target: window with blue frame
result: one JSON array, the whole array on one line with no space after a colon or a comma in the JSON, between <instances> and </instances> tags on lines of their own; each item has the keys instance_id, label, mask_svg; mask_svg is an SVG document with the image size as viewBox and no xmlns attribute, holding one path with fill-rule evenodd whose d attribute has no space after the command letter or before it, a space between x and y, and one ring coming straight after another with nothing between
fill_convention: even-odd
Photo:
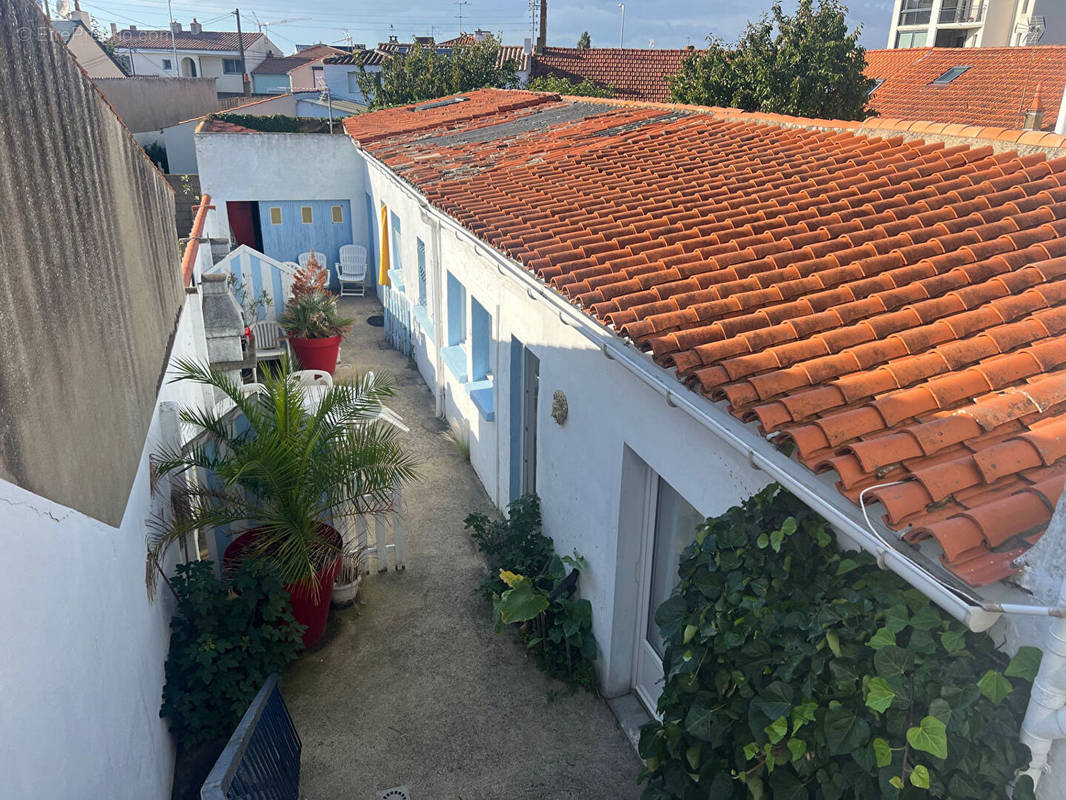
<instances>
[{"instance_id":1,"label":"window with blue frame","mask_svg":"<svg viewBox=\"0 0 1066 800\"><path fill-rule=\"evenodd\" d=\"M467 386L471 399L481 415L488 421L494 421L494 383L491 372L492 316L475 298L470 299L470 329L471 379Z\"/></svg>"},{"instance_id":2,"label":"window with blue frame","mask_svg":"<svg viewBox=\"0 0 1066 800\"><path fill-rule=\"evenodd\" d=\"M466 290L462 283L449 271L446 282L447 320L447 346L441 350L441 357L447 367L459 381L465 383L467 379L466 320Z\"/></svg>"},{"instance_id":3,"label":"window with blue frame","mask_svg":"<svg viewBox=\"0 0 1066 800\"><path fill-rule=\"evenodd\" d=\"M448 272L447 278L448 346L465 344L466 339L466 290L462 283L458 281L452 273Z\"/></svg>"},{"instance_id":4,"label":"window with blue frame","mask_svg":"<svg viewBox=\"0 0 1066 800\"><path fill-rule=\"evenodd\" d=\"M471 298L471 380L476 381L483 380L489 377L490 363L491 315L476 299Z\"/></svg>"},{"instance_id":5,"label":"window with blue frame","mask_svg":"<svg viewBox=\"0 0 1066 800\"><path fill-rule=\"evenodd\" d=\"M429 340L433 341L435 337L434 326L429 314L427 300L428 296L427 283L427 269L425 244L421 238L416 238L416 245L418 277L418 292L416 303L412 305L412 316L416 319Z\"/></svg>"},{"instance_id":6,"label":"window with blue frame","mask_svg":"<svg viewBox=\"0 0 1066 800\"><path fill-rule=\"evenodd\" d=\"M417 238L417 245L418 288L418 304L422 306L427 306L427 274L425 245L421 238Z\"/></svg>"},{"instance_id":7,"label":"window with blue frame","mask_svg":"<svg viewBox=\"0 0 1066 800\"><path fill-rule=\"evenodd\" d=\"M401 249L401 241L402 241L400 220L395 212L390 212L390 265L393 270L402 270Z\"/></svg>"}]
</instances>

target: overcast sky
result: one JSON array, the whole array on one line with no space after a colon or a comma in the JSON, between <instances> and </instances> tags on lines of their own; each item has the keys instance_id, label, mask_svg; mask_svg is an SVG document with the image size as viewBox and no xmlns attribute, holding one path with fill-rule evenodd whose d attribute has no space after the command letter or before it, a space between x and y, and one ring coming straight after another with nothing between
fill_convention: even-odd
<instances>
[{"instance_id":1,"label":"overcast sky","mask_svg":"<svg viewBox=\"0 0 1066 800\"><path fill-rule=\"evenodd\" d=\"M461 5L451 0L414 0L395 10L388 2L362 0L252 0L246 4L239 0L244 30L256 30L256 20L271 24L267 30L273 42L289 53L296 43L345 43L346 31L354 41L371 45L387 38L390 32L405 40L414 35L435 35L439 40L455 36L459 29L458 13L461 8L463 29L469 31L479 27L503 34L505 43L518 44L532 33L528 0L469 0ZM742 30L746 22L769 8L771 0L704 0L698 3L681 0L632 0L625 4L625 46L675 48L690 44L701 45L710 33L732 42ZM594 46L618 46L622 15L617 0L548 0L548 45L574 46L581 32L588 29ZM81 5L107 28L112 21L120 26L165 27L169 19L166 0L82 0ZM852 26L863 25L862 43L868 48L885 47L893 0L851 0L849 20ZM233 6L225 0L173 0L174 18L186 24L195 15L207 30L234 30ZM794 7L795 0L785 0L785 7Z\"/></svg>"}]
</instances>

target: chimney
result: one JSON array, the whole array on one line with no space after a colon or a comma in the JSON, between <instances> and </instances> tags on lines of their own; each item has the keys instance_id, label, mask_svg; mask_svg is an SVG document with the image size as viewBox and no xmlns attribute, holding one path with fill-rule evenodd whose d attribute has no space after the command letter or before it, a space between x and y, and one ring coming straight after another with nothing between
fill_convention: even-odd
<instances>
[{"instance_id":1,"label":"chimney","mask_svg":"<svg viewBox=\"0 0 1066 800\"><path fill-rule=\"evenodd\" d=\"M112 22L110 25L110 29L112 38L116 38L118 34L118 29L116 23Z\"/></svg>"},{"instance_id":2,"label":"chimney","mask_svg":"<svg viewBox=\"0 0 1066 800\"><path fill-rule=\"evenodd\" d=\"M532 38L526 37L523 41L523 55L527 56L531 55L532 51Z\"/></svg>"},{"instance_id":3,"label":"chimney","mask_svg":"<svg viewBox=\"0 0 1066 800\"><path fill-rule=\"evenodd\" d=\"M539 30L537 42L537 52L542 52L546 46L547 5L547 0L540 0L540 7Z\"/></svg>"},{"instance_id":4,"label":"chimney","mask_svg":"<svg viewBox=\"0 0 1066 800\"><path fill-rule=\"evenodd\" d=\"M226 274L204 274L201 279L201 300L208 359L210 363L230 365L243 360L244 356L242 342L244 323L241 309L229 288Z\"/></svg>"},{"instance_id":5,"label":"chimney","mask_svg":"<svg viewBox=\"0 0 1066 800\"><path fill-rule=\"evenodd\" d=\"M1023 125L1023 129L1037 131L1042 130L1044 113L1043 102L1041 94L1041 84L1038 82L1032 103L1029 109L1026 113Z\"/></svg>"},{"instance_id":6,"label":"chimney","mask_svg":"<svg viewBox=\"0 0 1066 800\"><path fill-rule=\"evenodd\" d=\"M129 25L128 30L135 33L139 29L134 25Z\"/></svg>"},{"instance_id":7,"label":"chimney","mask_svg":"<svg viewBox=\"0 0 1066 800\"><path fill-rule=\"evenodd\" d=\"M198 35L202 33L202 26L194 16L190 25L190 32L194 35Z\"/></svg>"},{"instance_id":8,"label":"chimney","mask_svg":"<svg viewBox=\"0 0 1066 800\"><path fill-rule=\"evenodd\" d=\"M176 21L172 21L170 27L170 28L173 33L177 33L182 32L182 27L181 23Z\"/></svg>"},{"instance_id":9,"label":"chimney","mask_svg":"<svg viewBox=\"0 0 1066 800\"><path fill-rule=\"evenodd\" d=\"M475 30L474 38L476 42L480 42L484 41L491 35L490 32L482 30L479 28Z\"/></svg>"}]
</instances>

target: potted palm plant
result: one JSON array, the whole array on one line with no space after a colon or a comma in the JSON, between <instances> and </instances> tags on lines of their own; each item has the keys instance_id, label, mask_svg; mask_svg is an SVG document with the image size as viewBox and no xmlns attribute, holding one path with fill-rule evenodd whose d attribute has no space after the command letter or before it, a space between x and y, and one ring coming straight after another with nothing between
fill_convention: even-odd
<instances>
[{"instance_id":1,"label":"potted palm plant","mask_svg":"<svg viewBox=\"0 0 1066 800\"><path fill-rule=\"evenodd\" d=\"M333 523L345 516L389 512L396 486L415 477L414 459L400 444L396 427L374 420L384 398L393 394L390 382L367 374L350 384L337 382L313 401L293 375L287 358L278 374L265 374L262 391L248 395L241 386L216 369L190 361L179 361L177 381L190 381L214 388L231 402L234 411L224 414L209 409L185 408L179 413L182 421L204 432L204 443L190 448L164 450L157 458L157 472L162 475L201 471L200 480L182 482L181 515L150 535L149 557L153 568L169 545L196 530L226 525L248 525L248 529L228 546L223 561L233 567L248 558L263 560L273 569L291 595L296 621L306 626L302 644L307 648L320 637L325 627L334 580L341 565L343 542Z\"/></svg>"},{"instance_id":2,"label":"potted palm plant","mask_svg":"<svg viewBox=\"0 0 1066 800\"><path fill-rule=\"evenodd\" d=\"M332 374L336 366L340 344L344 333L350 329L353 320L341 316L338 307L338 297L328 290L328 275L325 269L319 265L312 254L307 264L299 269L294 278L291 297L287 303L279 321L287 333L289 342L298 361L303 368L324 370Z\"/></svg>"}]
</instances>

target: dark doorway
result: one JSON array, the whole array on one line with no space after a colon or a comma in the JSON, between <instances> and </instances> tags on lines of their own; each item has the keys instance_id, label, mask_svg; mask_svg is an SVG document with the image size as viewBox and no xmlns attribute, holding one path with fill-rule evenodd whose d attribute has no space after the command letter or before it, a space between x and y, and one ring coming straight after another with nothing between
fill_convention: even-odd
<instances>
[{"instance_id":1,"label":"dark doorway","mask_svg":"<svg viewBox=\"0 0 1066 800\"><path fill-rule=\"evenodd\" d=\"M228 201L227 206L227 216L232 236L236 246L246 245L262 252L263 247L261 227L258 203L251 201Z\"/></svg>"}]
</instances>

